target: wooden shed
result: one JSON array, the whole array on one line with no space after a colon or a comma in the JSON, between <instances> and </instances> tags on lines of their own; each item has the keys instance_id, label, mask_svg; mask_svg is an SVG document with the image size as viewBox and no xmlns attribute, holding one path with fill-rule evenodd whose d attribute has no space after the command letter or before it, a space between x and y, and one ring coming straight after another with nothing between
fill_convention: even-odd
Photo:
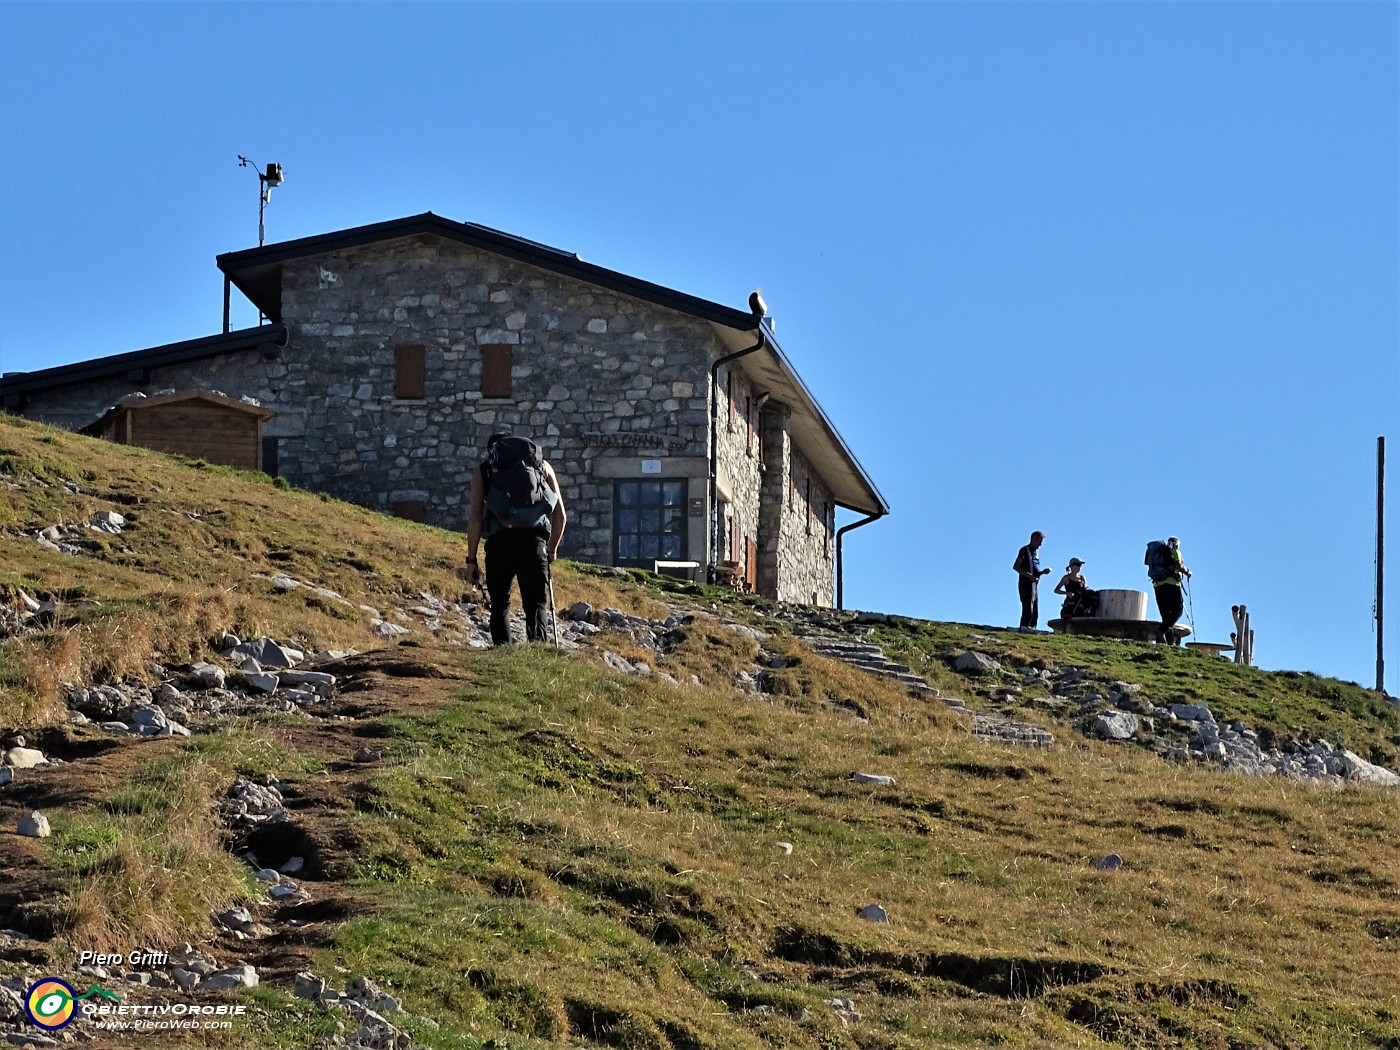
<instances>
[{"instance_id":1,"label":"wooden shed","mask_svg":"<svg viewBox=\"0 0 1400 1050\"><path fill-rule=\"evenodd\" d=\"M262 430L266 421L276 415L275 411L213 391L188 389L144 397L125 398L83 430L85 434L163 452L179 454L241 469L262 470Z\"/></svg>"}]
</instances>

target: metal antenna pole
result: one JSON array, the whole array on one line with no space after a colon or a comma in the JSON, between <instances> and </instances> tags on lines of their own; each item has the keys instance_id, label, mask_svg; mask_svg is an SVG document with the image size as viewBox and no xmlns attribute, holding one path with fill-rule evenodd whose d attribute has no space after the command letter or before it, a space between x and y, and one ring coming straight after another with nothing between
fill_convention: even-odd
<instances>
[{"instance_id":1,"label":"metal antenna pole","mask_svg":"<svg viewBox=\"0 0 1400 1050\"><path fill-rule=\"evenodd\" d=\"M1385 696L1384 675L1384 527L1384 497L1385 437L1381 435L1378 439L1377 464L1377 505L1375 609L1377 656L1376 661L1376 691Z\"/></svg>"}]
</instances>

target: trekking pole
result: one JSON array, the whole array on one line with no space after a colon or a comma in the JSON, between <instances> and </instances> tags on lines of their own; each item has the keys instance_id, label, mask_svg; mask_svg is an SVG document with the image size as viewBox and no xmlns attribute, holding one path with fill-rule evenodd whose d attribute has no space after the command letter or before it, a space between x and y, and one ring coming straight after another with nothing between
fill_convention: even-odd
<instances>
[{"instance_id":1,"label":"trekking pole","mask_svg":"<svg viewBox=\"0 0 1400 1050\"><path fill-rule=\"evenodd\" d=\"M557 616L552 578L552 565L547 565L547 580L550 606L551 620L553 631L553 639L556 649L560 648L559 644Z\"/></svg>"},{"instance_id":2,"label":"trekking pole","mask_svg":"<svg viewBox=\"0 0 1400 1050\"><path fill-rule=\"evenodd\" d=\"M1196 625L1194 619L1194 610L1193 601L1189 586L1189 577L1182 581L1188 604L1188 617L1192 630L1193 635L1196 630Z\"/></svg>"}]
</instances>

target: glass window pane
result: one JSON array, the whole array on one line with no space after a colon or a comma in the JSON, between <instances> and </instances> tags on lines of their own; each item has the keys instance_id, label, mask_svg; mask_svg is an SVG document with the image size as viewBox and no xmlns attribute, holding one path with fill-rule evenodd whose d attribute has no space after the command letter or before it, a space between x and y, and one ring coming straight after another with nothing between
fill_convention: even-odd
<instances>
[{"instance_id":1,"label":"glass window pane","mask_svg":"<svg viewBox=\"0 0 1400 1050\"><path fill-rule=\"evenodd\" d=\"M659 537L653 534L641 536L641 558L645 560L654 560L660 557L660 546Z\"/></svg>"},{"instance_id":2,"label":"glass window pane","mask_svg":"<svg viewBox=\"0 0 1400 1050\"><path fill-rule=\"evenodd\" d=\"M619 504L626 506L631 506L636 505L638 496L636 483L625 482L619 483L617 491Z\"/></svg>"},{"instance_id":3,"label":"glass window pane","mask_svg":"<svg viewBox=\"0 0 1400 1050\"><path fill-rule=\"evenodd\" d=\"M659 533L661 525L661 511L658 509L643 509L641 516L641 522L640 531L645 534L649 534L654 535Z\"/></svg>"},{"instance_id":4,"label":"glass window pane","mask_svg":"<svg viewBox=\"0 0 1400 1050\"><path fill-rule=\"evenodd\" d=\"M617 529L619 533L628 534L634 534L638 531L639 513L636 509L621 509L618 513L618 520Z\"/></svg>"},{"instance_id":5,"label":"glass window pane","mask_svg":"<svg viewBox=\"0 0 1400 1050\"><path fill-rule=\"evenodd\" d=\"M681 538L677 535L669 533L663 536L663 542L662 547L663 551L662 558L670 560L679 560L681 557Z\"/></svg>"},{"instance_id":6,"label":"glass window pane","mask_svg":"<svg viewBox=\"0 0 1400 1050\"><path fill-rule=\"evenodd\" d=\"M680 506L684 498L684 483L680 481L668 481L663 484L663 503L667 506Z\"/></svg>"},{"instance_id":7,"label":"glass window pane","mask_svg":"<svg viewBox=\"0 0 1400 1050\"><path fill-rule=\"evenodd\" d=\"M618 538L618 553L619 559L625 559L636 560L638 557L638 538L634 535L620 535Z\"/></svg>"}]
</instances>

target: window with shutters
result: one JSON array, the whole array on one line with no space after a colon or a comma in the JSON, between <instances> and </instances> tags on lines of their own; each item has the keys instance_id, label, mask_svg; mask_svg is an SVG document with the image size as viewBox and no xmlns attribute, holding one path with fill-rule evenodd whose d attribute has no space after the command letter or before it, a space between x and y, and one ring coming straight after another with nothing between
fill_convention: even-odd
<instances>
[{"instance_id":1,"label":"window with shutters","mask_svg":"<svg viewBox=\"0 0 1400 1050\"><path fill-rule=\"evenodd\" d=\"M687 531L686 482L682 478L650 481L619 480L615 483L613 512L614 520L614 565L652 568L655 560L682 560L687 549Z\"/></svg>"},{"instance_id":2,"label":"window with shutters","mask_svg":"<svg viewBox=\"0 0 1400 1050\"><path fill-rule=\"evenodd\" d=\"M483 398L509 399L513 397L512 382L513 346L508 344L486 345L481 346L482 357L481 394Z\"/></svg>"},{"instance_id":3,"label":"window with shutters","mask_svg":"<svg viewBox=\"0 0 1400 1050\"><path fill-rule=\"evenodd\" d=\"M403 344L395 347L395 398L399 400L421 400L425 398L426 359L425 347L420 344Z\"/></svg>"}]
</instances>

